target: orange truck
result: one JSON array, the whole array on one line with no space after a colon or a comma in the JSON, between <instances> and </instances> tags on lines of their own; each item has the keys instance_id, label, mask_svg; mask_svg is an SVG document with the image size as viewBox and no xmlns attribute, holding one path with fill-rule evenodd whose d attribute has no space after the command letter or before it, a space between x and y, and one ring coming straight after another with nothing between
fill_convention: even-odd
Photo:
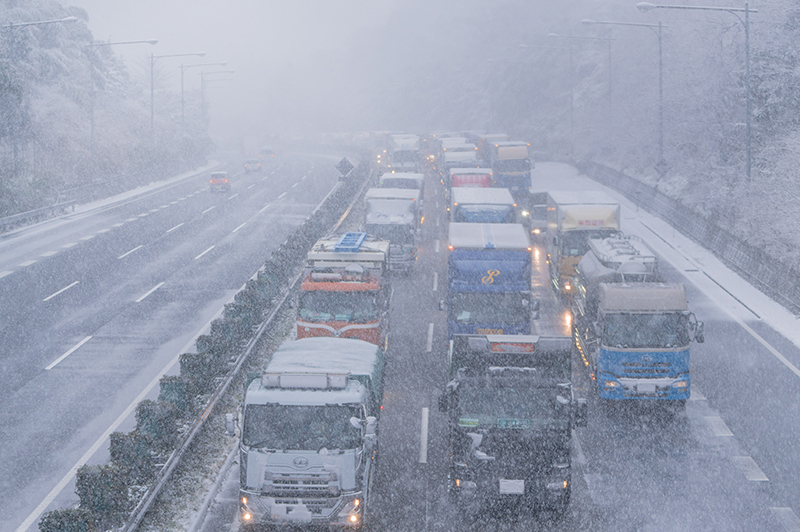
<instances>
[{"instance_id":1,"label":"orange truck","mask_svg":"<svg viewBox=\"0 0 800 532\"><path fill-rule=\"evenodd\" d=\"M314 337L337 337L358 339L386 347L387 341L388 311L391 294L388 271L389 263L389 242L364 233L349 232L339 236L327 237L317 241L307 256L297 308L296 330L298 339Z\"/></svg>"}]
</instances>

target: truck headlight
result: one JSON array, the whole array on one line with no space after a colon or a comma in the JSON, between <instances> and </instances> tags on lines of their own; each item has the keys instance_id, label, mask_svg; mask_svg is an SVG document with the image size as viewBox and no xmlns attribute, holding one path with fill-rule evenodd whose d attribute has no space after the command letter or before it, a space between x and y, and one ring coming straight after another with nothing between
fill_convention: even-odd
<instances>
[{"instance_id":1,"label":"truck headlight","mask_svg":"<svg viewBox=\"0 0 800 532\"><path fill-rule=\"evenodd\" d=\"M521 213L522 216L525 217L529 216L529 212L524 210Z\"/></svg>"},{"instance_id":2,"label":"truck headlight","mask_svg":"<svg viewBox=\"0 0 800 532\"><path fill-rule=\"evenodd\" d=\"M613 380L604 380L603 382L603 386L607 388L620 388L621 386L622 385L618 382Z\"/></svg>"},{"instance_id":3,"label":"truck headlight","mask_svg":"<svg viewBox=\"0 0 800 532\"><path fill-rule=\"evenodd\" d=\"M359 498L354 498L349 501L339 513L338 516L341 523L342 521L350 525L357 525L361 519L360 515L363 507L362 502Z\"/></svg>"}]
</instances>

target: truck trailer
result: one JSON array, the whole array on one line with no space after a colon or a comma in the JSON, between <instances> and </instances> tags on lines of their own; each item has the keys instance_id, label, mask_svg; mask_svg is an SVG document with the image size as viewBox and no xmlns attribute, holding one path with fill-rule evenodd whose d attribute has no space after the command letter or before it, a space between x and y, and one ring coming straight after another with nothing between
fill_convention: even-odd
<instances>
[{"instance_id":1,"label":"truck trailer","mask_svg":"<svg viewBox=\"0 0 800 532\"><path fill-rule=\"evenodd\" d=\"M450 196L450 222L481 223L520 223L522 218L517 209L517 205L508 189L496 188L484 189L464 187L452 189Z\"/></svg>"},{"instance_id":2,"label":"truck trailer","mask_svg":"<svg viewBox=\"0 0 800 532\"><path fill-rule=\"evenodd\" d=\"M532 269L531 251L526 232L521 224L449 223L448 287L447 306L449 339L458 334L531 334L531 319L536 317L538 310L538 301L533 302L531 293Z\"/></svg>"},{"instance_id":3,"label":"truck trailer","mask_svg":"<svg viewBox=\"0 0 800 532\"><path fill-rule=\"evenodd\" d=\"M380 345L386 342L388 323L388 309L391 290L389 279L389 242L364 233L345 233L340 236L330 236L317 241L307 255L297 308L296 335L298 339L322 336L356 338Z\"/></svg>"},{"instance_id":4,"label":"truck trailer","mask_svg":"<svg viewBox=\"0 0 800 532\"><path fill-rule=\"evenodd\" d=\"M557 292L563 297L569 299L574 293L575 267L588 250L588 242L590 238L605 238L620 232L620 203L603 192L587 191L550 191L547 200L547 226L546 249L551 280Z\"/></svg>"},{"instance_id":5,"label":"truck trailer","mask_svg":"<svg viewBox=\"0 0 800 532\"><path fill-rule=\"evenodd\" d=\"M396 188L370 188L365 195L366 211L363 227L366 232L390 242L389 251L389 261L390 269L394 271L409 272L416 262L419 244L421 220L420 215L421 207L420 190L416 189Z\"/></svg>"},{"instance_id":6,"label":"truck trailer","mask_svg":"<svg viewBox=\"0 0 800 532\"><path fill-rule=\"evenodd\" d=\"M568 508L572 487L571 470L572 432L575 427L585 427L587 422L587 405L585 399L575 399L571 382L571 366L572 340L567 336L490 335L474 336L456 335L449 357L449 381L439 401L440 410L447 413L449 453L448 492L461 510L473 516L498 507L523 511L530 509L548 509L562 516Z\"/></svg>"},{"instance_id":7,"label":"truck trailer","mask_svg":"<svg viewBox=\"0 0 800 532\"><path fill-rule=\"evenodd\" d=\"M335 338L309 338L285 343L273 354L264 371L249 376L242 407L239 449L240 478L239 499L239 520L244 530L258 530L262 527L307 527L349 530L361 529L369 514L377 444L377 425L383 394L384 353L378 346L358 340ZM227 429L231 435L237 429L230 414Z\"/></svg>"}]
</instances>

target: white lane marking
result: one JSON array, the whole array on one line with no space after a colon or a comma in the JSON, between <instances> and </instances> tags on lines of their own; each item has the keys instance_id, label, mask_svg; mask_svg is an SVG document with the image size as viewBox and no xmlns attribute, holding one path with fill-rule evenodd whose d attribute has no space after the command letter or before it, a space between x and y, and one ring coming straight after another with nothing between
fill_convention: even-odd
<instances>
[{"instance_id":1,"label":"white lane marking","mask_svg":"<svg viewBox=\"0 0 800 532\"><path fill-rule=\"evenodd\" d=\"M54 255L58 253L58 251L49 251L41 255L41 257L49 257Z\"/></svg>"},{"instance_id":2,"label":"white lane marking","mask_svg":"<svg viewBox=\"0 0 800 532\"><path fill-rule=\"evenodd\" d=\"M179 201L184 201L188 198L184 197L182 197L177 200Z\"/></svg>"},{"instance_id":3,"label":"white lane marking","mask_svg":"<svg viewBox=\"0 0 800 532\"><path fill-rule=\"evenodd\" d=\"M235 194L227 198L227 200L230 200L238 196L240 194L238 193Z\"/></svg>"},{"instance_id":4,"label":"white lane marking","mask_svg":"<svg viewBox=\"0 0 800 532\"><path fill-rule=\"evenodd\" d=\"M299 183L294 183L296 184L293 184L291 188L295 188L298 184Z\"/></svg>"},{"instance_id":5,"label":"white lane marking","mask_svg":"<svg viewBox=\"0 0 800 532\"><path fill-rule=\"evenodd\" d=\"M433 286L432 291L436 292L437 291L438 283L438 272L434 272L433 282Z\"/></svg>"},{"instance_id":6,"label":"white lane marking","mask_svg":"<svg viewBox=\"0 0 800 532\"><path fill-rule=\"evenodd\" d=\"M692 384L691 387L690 392L690 396L689 400L696 400L700 401L708 399L700 392L700 391L696 386Z\"/></svg>"},{"instance_id":7,"label":"white lane marking","mask_svg":"<svg viewBox=\"0 0 800 532\"><path fill-rule=\"evenodd\" d=\"M130 222L135 221L139 218L128 218L130 219L126 219L125 222Z\"/></svg>"},{"instance_id":8,"label":"white lane marking","mask_svg":"<svg viewBox=\"0 0 800 532\"><path fill-rule=\"evenodd\" d=\"M277 199L280 199L284 197L285 195L286 197L287 192L285 192L280 195L279 195Z\"/></svg>"},{"instance_id":9,"label":"white lane marking","mask_svg":"<svg viewBox=\"0 0 800 532\"><path fill-rule=\"evenodd\" d=\"M213 245L207 249L200 254L193 259L196 260L200 258L210 251L216 246Z\"/></svg>"},{"instance_id":10,"label":"white lane marking","mask_svg":"<svg viewBox=\"0 0 800 532\"><path fill-rule=\"evenodd\" d=\"M271 204L269 204L265 205L262 209L261 208L259 212L262 212L267 209L270 205Z\"/></svg>"},{"instance_id":11,"label":"white lane marking","mask_svg":"<svg viewBox=\"0 0 800 532\"><path fill-rule=\"evenodd\" d=\"M421 414L420 448L419 463L423 464L427 463L428 439L428 425L429 409L423 406Z\"/></svg>"},{"instance_id":12,"label":"white lane marking","mask_svg":"<svg viewBox=\"0 0 800 532\"><path fill-rule=\"evenodd\" d=\"M727 426L724 421L720 416L704 416L704 418L708 424L715 436L726 437L733 436L733 434Z\"/></svg>"},{"instance_id":13,"label":"white lane marking","mask_svg":"<svg viewBox=\"0 0 800 532\"><path fill-rule=\"evenodd\" d=\"M169 205L164 205L160 206L160 209L164 209L169 207Z\"/></svg>"},{"instance_id":14,"label":"white lane marking","mask_svg":"<svg viewBox=\"0 0 800 532\"><path fill-rule=\"evenodd\" d=\"M150 211L147 212L152 213L156 212L160 209L156 208L155 209L151 209Z\"/></svg>"},{"instance_id":15,"label":"white lane marking","mask_svg":"<svg viewBox=\"0 0 800 532\"><path fill-rule=\"evenodd\" d=\"M68 243L62 246L63 249L67 249L75 246L78 243Z\"/></svg>"},{"instance_id":16,"label":"white lane marking","mask_svg":"<svg viewBox=\"0 0 800 532\"><path fill-rule=\"evenodd\" d=\"M255 185L256 184L253 184L249 186L248 185L247 189L253 188Z\"/></svg>"},{"instance_id":17,"label":"white lane marking","mask_svg":"<svg viewBox=\"0 0 800 532\"><path fill-rule=\"evenodd\" d=\"M138 217L141 218L145 217L149 215L149 213L141 213L143 214L139 214Z\"/></svg>"},{"instance_id":18,"label":"white lane marking","mask_svg":"<svg viewBox=\"0 0 800 532\"><path fill-rule=\"evenodd\" d=\"M438 217L436 219L436 226L439 227L440 225L440 221Z\"/></svg>"},{"instance_id":19,"label":"white lane marking","mask_svg":"<svg viewBox=\"0 0 800 532\"><path fill-rule=\"evenodd\" d=\"M112 227L120 227L124 225L124 222L120 222L122 223L113 224Z\"/></svg>"},{"instance_id":20,"label":"white lane marking","mask_svg":"<svg viewBox=\"0 0 800 532\"><path fill-rule=\"evenodd\" d=\"M427 352L431 352L432 350L433 333L434 329L434 323L429 323L426 348Z\"/></svg>"},{"instance_id":21,"label":"white lane marking","mask_svg":"<svg viewBox=\"0 0 800 532\"><path fill-rule=\"evenodd\" d=\"M185 224L182 222L177 225L166 231L166 233L169 233Z\"/></svg>"},{"instance_id":22,"label":"white lane marking","mask_svg":"<svg viewBox=\"0 0 800 532\"><path fill-rule=\"evenodd\" d=\"M2 278L14 272L12 271L4 271L0 272L0 278Z\"/></svg>"},{"instance_id":23,"label":"white lane marking","mask_svg":"<svg viewBox=\"0 0 800 532\"><path fill-rule=\"evenodd\" d=\"M33 264L37 262L36 260L29 260L18 265L21 267L26 267Z\"/></svg>"},{"instance_id":24,"label":"white lane marking","mask_svg":"<svg viewBox=\"0 0 800 532\"><path fill-rule=\"evenodd\" d=\"M169 203L171 204L169 205L174 205L178 203L178 201L173 201Z\"/></svg>"},{"instance_id":25,"label":"white lane marking","mask_svg":"<svg viewBox=\"0 0 800 532\"><path fill-rule=\"evenodd\" d=\"M79 281L76 281L63 288L47 297L43 299L43 303L53 298L69 289L78 284L79 284Z\"/></svg>"},{"instance_id":26,"label":"white lane marking","mask_svg":"<svg viewBox=\"0 0 800 532\"><path fill-rule=\"evenodd\" d=\"M210 211L215 208L215 206L211 206L211 207L201 212L203 213L200 214L204 214Z\"/></svg>"},{"instance_id":27,"label":"white lane marking","mask_svg":"<svg viewBox=\"0 0 800 532\"><path fill-rule=\"evenodd\" d=\"M91 339L92 338L91 334L82 340L77 344L62 355L57 359L47 366L46 365L45 370L49 370L56 366L59 363L68 356L74 352Z\"/></svg>"},{"instance_id":28,"label":"white lane marking","mask_svg":"<svg viewBox=\"0 0 800 532\"><path fill-rule=\"evenodd\" d=\"M135 301L137 303L139 303L159 288L165 283L161 282L154 287Z\"/></svg>"},{"instance_id":29,"label":"white lane marking","mask_svg":"<svg viewBox=\"0 0 800 532\"><path fill-rule=\"evenodd\" d=\"M247 222L245 222L243 223L232 231L233 232L235 233L236 232L244 226L245 226Z\"/></svg>"},{"instance_id":30,"label":"white lane marking","mask_svg":"<svg viewBox=\"0 0 800 532\"><path fill-rule=\"evenodd\" d=\"M95 235L89 235L79 238L79 240L86 241L87 241L95 237Z\"/></svg>"},{"instance_id":31,"label":"white lane marking","mask_svg":"<svg viewBox=\"0 0 800 532\"><path fill-rule=\"evenodd\" d=\"M64 488L68 484L72 481L76 474L78 469L87 463L100 447L106 444L111 433L115 432L120 425L126 420L139 404L152 390L155 386L159 384L162 377L174 366L178 364L180 355L190 349L195 343L200 334L199 331L170 362L165 366L128 406L120 415L100 436L53 488L16 530L15 532L26 532ZM201 332L207 330L211 323L221 315L224 310L223 306L200 330Z\"/></svg>"},{"instance_id":32,"label":"white lane marking","mask_svg":"<svg viewBox=\"0 0 800 532\"><path fill-rule=\"evenodd\" d=\"M120 259L121 259L134 252L143 247L143 245L140 245L130 250L122 255L117 258Z\"/></svg>"},{"instance_id":33,"label":"white lane marking","mask_svg":"<svg viewBox=\"0 0 800 532\"><path fill-rule=\"evenodd\" d=\"M751 456L736 456L731 458L735 465L744 473L748 481L767 481L769 480L753 459Z\"/></svg>"},{"instance_id":34,"label":"white lane marking","mask_svg":"<svg viewBox=\"0 0 800 532\"><path fill-rule=\"evenodd\" d=\"M97 234L102 234L107 232L110 231L110 228L106 228L97 231Z\"/></svg>"},{"instance_id":35,"label":"white lane marking","mask_svg":"<svg viewBox=\"0 0 800 532\"><path fill-rule=\"evenodd\" d=\"M782 526L786 532L800 532L800 519L791 508L785 507L769 507L776 519Z\"/></svg>"},{"instance_id":36,"label":"white lane marking","mask_svg":"<svg viewBox=\"0 0 800 532\"><path fill-rule=\"evenodd\" d=\"M435 252L439 253L440 243L439 239L436 239L435 242Z\"/></svg>"},{"instance_id":37,"label":"white lane marking","mask_svg":"<svg viewBox=\"0 0 800 532\"><path fill-rule=\"evenodd\" d=\"M587 462L585 455L583 452L582 447L578 438L576 431L572 428L572 438L574 442L576 454L576 461L580 464L585 465Z\"/></svg>"},{"instance_id":38,"label":"white lane marking","mask_svg":"<svg viewBox=\"0 0 800 532\"><path fill-rule=\"evenodd\" d=\"M265 181L269 176L266 176L262 178L261 181Z\"/></svg>"}]
</instances>

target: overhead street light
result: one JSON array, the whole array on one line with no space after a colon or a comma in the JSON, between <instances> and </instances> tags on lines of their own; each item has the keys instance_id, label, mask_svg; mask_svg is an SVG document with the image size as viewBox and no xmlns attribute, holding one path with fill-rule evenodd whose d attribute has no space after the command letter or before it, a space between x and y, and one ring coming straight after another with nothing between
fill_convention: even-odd
<instances>
[{"instance_id":1,"label":"overhead street light","mask_svg":"<svg viewBox=\"0 0 800 532\"><path fill-rule=\"evenodd\" d=\"M93 69L90 75L91 79L90 117L90 155L93 169L95 157L95 123L94 119L95 99L94 70ZM104 46L139 44L147 44L154 45L158 43L158 39L150 39L146 40L123 41L113 42L93 42L88 45L92 49Z\"/></svg>"},{"instance_id":2,"label":"overhead street light","mask_svg":"<svg viewBox=\"0 0 800 532\"><path fill-rule=\"evenodd\" d=\"M154 133L154 65L159 59L166 58L177 57L198 56L202 57L207 54L204 52L194 52L196 53L173 54L155 56L151 54L150 59L151 96L151 133Z\"/></svg>"},{"instance_id":3,"label":"overhead street light","mask_svg":"<svg viewBox=\"0 0 800 532\"><path fill-rule=\"evenodd\" d=\"M587 25L607 25L634 26L647 28L655 32L658 39L659 67L659 117L658 124L659 138L658 142L659 146L659 154L656 169L661 177L667 172L667 164L664 158L663 111L663 72L662 29L667 26L662 24L660 20L657 24L643 23L638 23L611 21L597 21L590 19L584 19L580 22Z\"/></svg>"},{"instance_id":4,"label":"overhead street light","mask_svg":"<svg viewBox=\"0 0 800 532\"><path fill-rule=\"evenodd\" d=\"M38 25L43 25L57 23L64 23L77 22L78 18L74 16L72 16L59 19L55 19L38 21L28 22L19 22L21 23L12 22L2 25L3 28L11 28L27 26Z\"/></svg>"},{"instance_id":5,"label":"overhead street light","mask_svg":"<svg viewBox=\"0 0 800 532\"><path fill-rule=\"evenodd\" d=\"M181 124L184 125L184 74L185 70L193 67L204 66L227 66L227 62L218 62L216 63L206 63L202 64L180 65L181 73Z\"/></svg>"},{"instance_id":6,"label":"overhead street light","mask_svg":"<svg viewBox=\"0 0 800 532\"><path fill-rule=\"evenodd\" d=\"M646 12L655 9L668 9L691 10L714 11L722 11L727 12L735 16L743 26L745 31L745 45L746 65L745 80L746 102L746 175L749 182L751 175L751 122L750 65L749 38L749 13L758 13L757 9L749 9L749 2L745 2L745 8L731 7L699 6L671 5L655 4L648 2L640 2L635 6L641 11ZM737 13L744 12L744 21Z\"/></svg>"}]
</instances>

